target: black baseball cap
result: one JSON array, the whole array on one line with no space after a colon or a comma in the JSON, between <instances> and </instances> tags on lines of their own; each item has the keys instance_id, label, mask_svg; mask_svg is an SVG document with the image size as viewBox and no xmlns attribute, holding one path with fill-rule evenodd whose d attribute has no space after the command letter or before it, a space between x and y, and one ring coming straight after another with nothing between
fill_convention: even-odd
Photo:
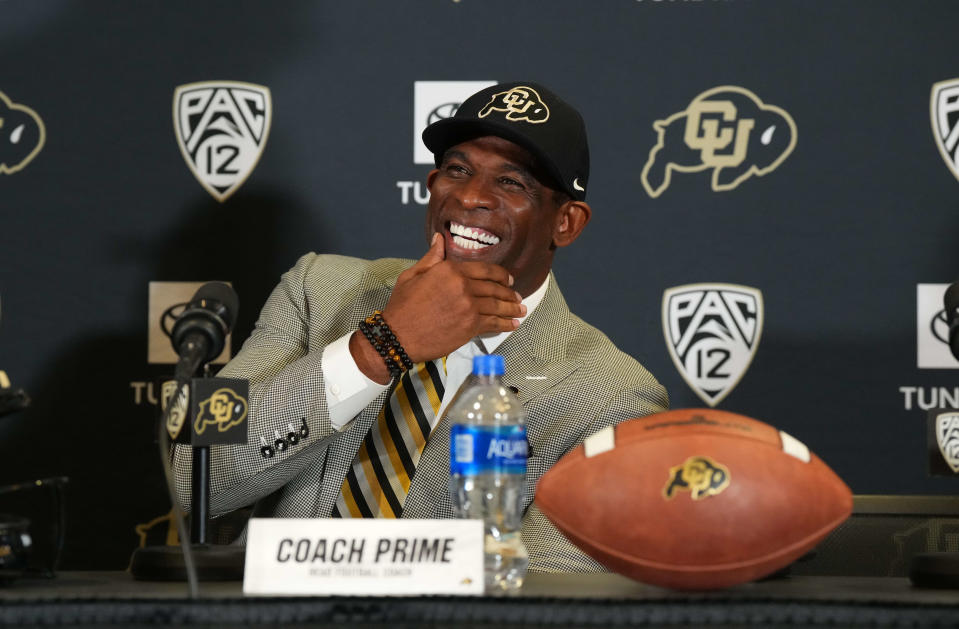
<instances>
[{"instance_id":1,"label":"black baseball cap","mask_svg":"<svg viewBox=\"0 0 959 629\"><path fill-rule=\"evenodd\" d=\"M554 182L555 188L566 192L576 200L584 200L589 176L589 152L584 120L578 111L547 88L534 82L509 82L488 87L474 94L461 104L453 116L433 123L426 128L422 135L424 143L434 155L435 163L439 166L446 151L457 144L480 136L491 135L506 139L528 150Z\"/></svg>"}]
</instances>

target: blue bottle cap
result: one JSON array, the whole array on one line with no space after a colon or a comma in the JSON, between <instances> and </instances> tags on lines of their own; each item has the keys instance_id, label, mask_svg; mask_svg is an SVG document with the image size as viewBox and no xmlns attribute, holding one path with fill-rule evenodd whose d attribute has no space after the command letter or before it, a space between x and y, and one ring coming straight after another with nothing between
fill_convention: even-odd
<instances>
[{"instance_id":1,"label":"blue bottle cap","mask_svg":"<svg viewBox=\"0 0 959 629\"><path fill-rule=\"evenodd\" d=\"M501 355L489 354L491 355L482 355L474 356L473 361L473 374L479 376L502 376L505 371L505 366L504 357Z\"/></svg>"}]
</instances>

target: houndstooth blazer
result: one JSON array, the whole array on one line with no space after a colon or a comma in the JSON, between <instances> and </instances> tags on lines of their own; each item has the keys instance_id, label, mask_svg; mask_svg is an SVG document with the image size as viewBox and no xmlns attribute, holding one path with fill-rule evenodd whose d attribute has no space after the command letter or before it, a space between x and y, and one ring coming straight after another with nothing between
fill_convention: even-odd
<instances>
[{"instance_id":1,"label":"houndstooth blazer","mask_svg":"<svg viewBox=\"0 0 959 629\"><path fill-rule=\"evenodd\" d=\"M247 378L250 383L249 445L212 447L211 456L211 513L216 516L261 501L272 517L329 517L343 481L361 443L393 389L384 392L339 433L330 428L321 362L323 347L355 329L372 310L385 308L397 276L415 261L398 259L361 260L341 256L306 254L284 276L264 306L254 330L235 358L218 374L222 377ZM559 458L593 432L620 421L666 410L669 401L664 388L636 361L616 348L606 336L570 312L552 275L543 301L497 349L506 361L505 384L514 388L527 413L527 435L530 446L525 489L523 535L534 571L581 572L604 569L577 549L531 504L536 482ZM453 518L449 486L449 420L438 422L424 449L405 502L403 518ZM173 455L180 504L189 507L191 449L179 445ZM305 419L310 435L271 458L261 456L260 447L300 426Z\"/></svg>"}]
</instances>

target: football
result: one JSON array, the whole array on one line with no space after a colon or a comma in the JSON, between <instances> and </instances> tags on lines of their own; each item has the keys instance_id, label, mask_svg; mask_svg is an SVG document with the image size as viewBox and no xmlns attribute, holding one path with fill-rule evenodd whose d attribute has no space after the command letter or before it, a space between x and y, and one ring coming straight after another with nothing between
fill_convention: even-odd
<instances>
[{"instance_id":1,"label":"football","mask_svg":"<svg viewBox=\"0 0 959 629\"><path fill-rule=\"evenodd\" d=\"M734 413L712 409L680 409L631 420L597 432L559 460L538 482L534 500L542 512L578 547L611 570L652 585L685 590L718 589L757 579L778 571L806 553L852 513L852 493L845 483L800 441L768 424Z\"/></svg>"}]
</instances>

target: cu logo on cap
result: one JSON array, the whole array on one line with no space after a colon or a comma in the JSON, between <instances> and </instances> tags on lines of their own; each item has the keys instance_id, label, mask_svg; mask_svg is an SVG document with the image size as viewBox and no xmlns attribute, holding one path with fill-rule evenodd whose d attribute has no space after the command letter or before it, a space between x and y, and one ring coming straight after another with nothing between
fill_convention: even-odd
<instances>
[{"instance_id":1,"label":"cu logo on cap","mask_svg":"<svg viewBox=\"0 0 959 629\"><path fill-rule=\"evenodd\" d=\"M549 117L549 110L536 91L526 86L517 86L506 91L495 94L478 114L478 118L484 118L494 111L504 112L506 120L514 122L523 121L535 124L545 122Z\"/></svg>"}]
</instances>

